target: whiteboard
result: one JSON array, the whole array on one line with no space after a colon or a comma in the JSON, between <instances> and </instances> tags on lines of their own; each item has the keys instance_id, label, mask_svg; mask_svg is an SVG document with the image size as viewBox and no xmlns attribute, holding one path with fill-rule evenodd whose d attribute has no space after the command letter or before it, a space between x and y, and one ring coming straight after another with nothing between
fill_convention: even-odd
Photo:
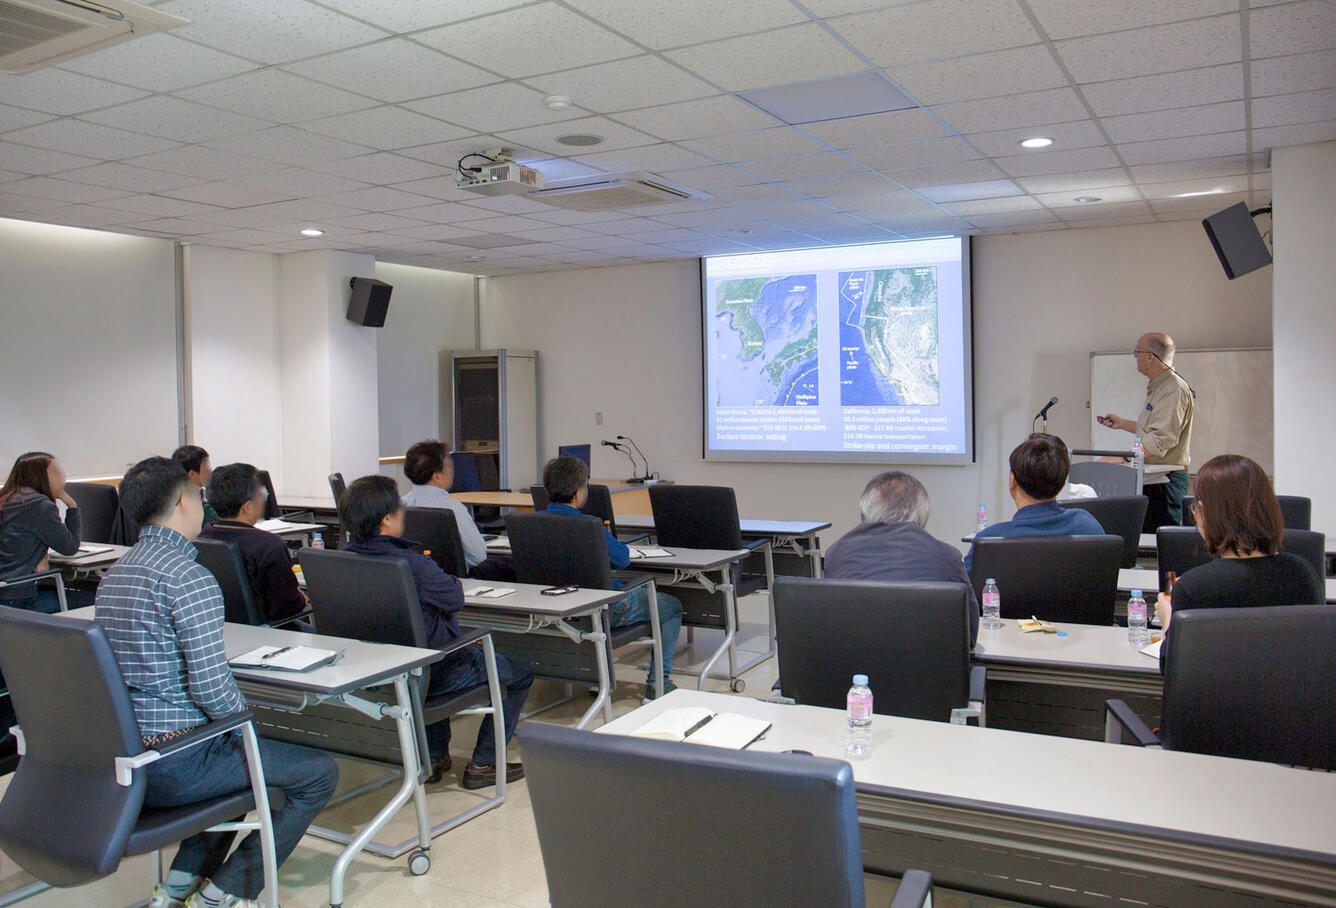
<instances>
[{"instance_id":1,"label":"whiteboard","mask_svg":"<svg viewBox=\"0 0 1336 908\"><path fill-rule=\"evenodd\" d=\"M1274 474L1273 353L1270 348L1178 350L1173 366L1197 392L1190 449L1192 473L1214 456L1227 453L1246 455L1261 464L1269 476ZM1129 449L1132 439L1128 433L1099 426L1095 418L1110 412L1135 420L1145 405L1146 378L1137 372L1130 351L1091 353L1091 446L1096 449Z\"/></svg>"}]
</instances>

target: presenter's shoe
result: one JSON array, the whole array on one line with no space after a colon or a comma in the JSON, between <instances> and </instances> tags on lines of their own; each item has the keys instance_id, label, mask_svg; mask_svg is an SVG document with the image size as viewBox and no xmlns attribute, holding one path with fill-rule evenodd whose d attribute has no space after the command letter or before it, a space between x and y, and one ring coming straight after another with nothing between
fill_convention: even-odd
<instances>
[{"instance_id":1,"label":"presenter's shoe","mask_svg":"<svg viewBox=\"0 0 1336 908\"><path fill-rule=\"evenodd\" d=\"M440 782L445 776L449 774L452 768L452 757L448 754L439 758L432 758L431 763L432 772L425 781L425 784L434 784Z\"/></svg>"},{"instance_id":2,"label":"presenter's shoe","mask_svg":"<svg viewBox=\"0 0 1336 908\"><path fill-rule=\"evenodd\" d=\"M644 692L643 701L648 702L653 701L656 697L655 687L652 681L647 681ZM664 693L665 695L678 689L677 685L669 678L664 678Z\"/></svg>"},{"instance_id":3,"label":"presenter's shoe","mask_svg":"<svg viewBox=\"0 0 1336 908\"><path fill-rule=\"evenodd\" d=\"M218 903L218 908L261 908L265 903L259 899L250 899L225 894L222 901ZM213 908L213 904L197 893L186 900L185 908Z\"/></svg>"},{"instance_id":4,"label":"presenter's shoe","mask_svg":"<svg viewBox=\"0 0 1336 908\"><path fill-rule=\"evenodd\" d=\"M155 885L150 899L148 902L148 908L184 908L185 904L185 900L176 898L169 894L162 883Z\"/></svg>"},{"instance_id":5,"label":"presenter's shoe","mask_svg":"<svg viewBox=\"0 0 1336 908\"><path fill-rule=\"evenodd\" d=\"M497 781L496 766L484 767L476 766L471 761L466 767L461 782L461 787L467 790L474 790L494 786ZM509 783L518 781L524 778L524 770L522 764L517 762L508 762L506 766L506 781Z\"/></svg>"}]
</instances>

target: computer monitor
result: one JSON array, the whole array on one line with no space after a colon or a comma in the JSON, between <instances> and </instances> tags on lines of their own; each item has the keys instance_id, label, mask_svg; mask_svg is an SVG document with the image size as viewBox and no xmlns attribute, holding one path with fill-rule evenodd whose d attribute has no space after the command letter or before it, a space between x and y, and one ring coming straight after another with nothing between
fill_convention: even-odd
<instances>
[{"instance_id":1,"label":"computer monitor","mask_svg":"<svg viewBox=\"0 0 1336 908\"><path fill-rule=\"evenodd\" d=\"M573 457L580 460L585 464L586 468L591 468L591 444L587 444L564 445L558 447L558 457Z\"/></svg>"}]
</instances>

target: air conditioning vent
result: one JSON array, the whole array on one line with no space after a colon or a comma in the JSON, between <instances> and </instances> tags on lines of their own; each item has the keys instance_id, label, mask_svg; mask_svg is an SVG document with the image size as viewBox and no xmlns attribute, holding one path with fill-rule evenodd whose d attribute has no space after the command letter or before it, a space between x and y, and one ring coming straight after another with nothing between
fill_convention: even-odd
<instances>
[{"instance_id":1,"label":"air conditioning vent","mask_svg":"<svg viewBox=\"0 0 1336 908\"><path fill-rule=\"evenodd\" d=\"M639 207L709 198L707 194L669 183L656 175L643 172L629 173L561 181L527 196L554 206L583 211L599 211Z\"/></svg>"},{"instance_id":2,"label":"air conditioning vent","mask_svg":"<svg viewBox=\"0 0 1336 908\"><path fill-rule=\"evenodd\" d=\"M84 0L0 0L0 73L20 74L98 50L122 41L187 24L188 20L125 0L109 0L110 6Z\"/></svg>"}]
</instances>

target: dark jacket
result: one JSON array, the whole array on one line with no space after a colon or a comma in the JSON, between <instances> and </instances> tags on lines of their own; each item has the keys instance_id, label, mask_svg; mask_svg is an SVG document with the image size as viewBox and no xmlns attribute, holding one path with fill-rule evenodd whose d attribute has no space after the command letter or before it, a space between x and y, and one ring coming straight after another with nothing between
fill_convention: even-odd
<instances>
[{"instance_id":1,"label":"dark jacket","mask_svg":"<svg viewBox=\"0 0 1336 908\"><path fill-rule=\"evenodd\" d=\"M915 522L863 523L848 532L829 548L824 559L824 576L830 579L905 582L936 581L962 583L969 587L970 643L972 648L977 639L979 608L959 551L954 547L935 538Z\"/></svg>"},{"instance_id":2,"label":"dark jacket","mask_svg":"<svg viewBox=\"0 0 1336 908\"><path fill-rule=\"evenodd\" d=\"M0 581L32 573L52 548L62 555L74 555L78 550L81 526L78 508L68 508L63 524L56 503L41 493L22 489L0 509ZM0 599L24 599L34 595L34 585L0 589Z\"/></svg>"},{"instance_id":3,"label":"dark jacket","mask_svg":"<svg viewBox=\"0 0 1336 908\"><path fill-rule=\"evenodd\" d=\"M347 551L374 556L403 558L408 564L412 573L425 623L429 646L441 649L462 634L455 615L464 607L463 590L459 580L443 571L431 558L416 551L412 543L401 538L379 535L366 540L355 541L346 546Z\"/></svg>"},{"instance_id":4,"label":"dark jacket","mask_svg":"<svg viewBox=\"0 0 1336 908\"><path fill-rule=\"evenodd\" d=\"M268 621L275 622L290 618L302 612L306 606L293 570L287 546L283 539L272 533L237 521L221 521L202 527L200 538L236 543L240 551L255 600Z\"/></svg>"}]
</instances>

